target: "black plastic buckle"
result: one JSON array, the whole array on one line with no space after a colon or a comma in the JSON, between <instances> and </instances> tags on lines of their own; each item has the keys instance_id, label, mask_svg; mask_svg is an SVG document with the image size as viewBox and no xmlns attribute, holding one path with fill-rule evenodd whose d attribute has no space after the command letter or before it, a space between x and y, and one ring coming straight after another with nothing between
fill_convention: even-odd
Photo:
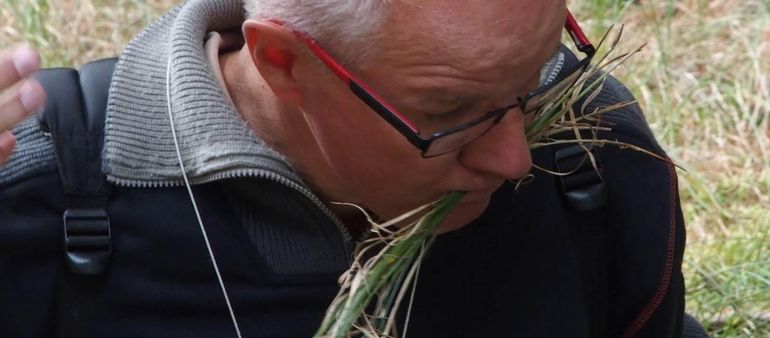
<instances>
[{"instance_id":1,"label":"black plastic buckle","mask_svg":"<svg viewBox=\"0 0 770 338\"><path fill-rule=\"evenodd\" d=\"M111 255L111 238L109 217L104 209L67 209L63 214L64 228L64 241L67 261L72 272L82 274L99 274L104 271Z\"/></svg>"},{"instance_id":2,"label":"black plastic buckle","mask_svg":"<svg viewBox=\"0 0 770 338\"><path fill-rule=\"evenodd\" d=\"M599 159L598 153L594 147L590 145L574 145L556 151L555 156L555 165L558 172L567 174L559 177L561 181L562 188L568 204L573 210L580 211L588 211L597 209L603 207L608 199L607 187L605 182L601 175L601 163ZM594 161L589 158L589 152L592 154Z\"/></svg>"}]
</instances>

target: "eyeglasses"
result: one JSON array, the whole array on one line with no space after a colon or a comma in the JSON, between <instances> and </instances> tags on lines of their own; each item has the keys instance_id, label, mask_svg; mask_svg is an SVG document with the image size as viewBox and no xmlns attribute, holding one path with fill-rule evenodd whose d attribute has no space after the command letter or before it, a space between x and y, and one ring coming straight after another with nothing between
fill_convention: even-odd
<instances>
[{"instance_id":1,"label":"eyeglasses","mask_svg":"<svg viewBox=\"0 0 770 338\"><path fill-rule=\"evenodd\" d=\"M300 31L294 30L295 34L305 42L310 49L332 72L346 84L353 93L369 107L397 130L413 145L420 150L424 158L436 157L456 150L471 142L482 135L500 121L508 111L518 107L526 114L537 110L557 95L570 88L585 71L595 53L595 49L580 28L572 14L568 11L565 28L576 46L577 50L585 54L584 58L556 79L522 97L518 97L513 104L490 111L476 118L445 130L433 132L428 136L422 136L419 128L412 122L383 100L366 85L354 76L319 45L316 41L306 34Z\"/></svg>"}]
</instances>

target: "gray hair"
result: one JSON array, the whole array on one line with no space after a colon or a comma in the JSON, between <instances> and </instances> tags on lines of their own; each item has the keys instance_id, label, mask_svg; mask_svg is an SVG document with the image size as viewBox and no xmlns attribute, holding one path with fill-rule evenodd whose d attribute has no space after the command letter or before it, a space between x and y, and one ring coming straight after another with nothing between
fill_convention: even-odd
<instances>
[{"instance_id":1,"label":"gray hair","mask_svg":"<svg viewBox=\"0 0 770 338\"><path fill-rule=\"evenodd\" d=\"M281 20L292 27L308 34L343 63L350 65L363 63L368 55L375 52L382 36L381 28L390 13L390 2L386 0L244 0L244 6L249 18L258 20L273 19Z\"/></svg>"}]
</instances>

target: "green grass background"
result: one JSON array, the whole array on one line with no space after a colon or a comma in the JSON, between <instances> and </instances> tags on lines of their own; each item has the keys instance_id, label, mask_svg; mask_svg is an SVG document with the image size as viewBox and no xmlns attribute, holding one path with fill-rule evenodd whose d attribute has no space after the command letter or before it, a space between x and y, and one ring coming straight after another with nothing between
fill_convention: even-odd
<instances>
[{"instance_id":1,"label":"green grass background","mask_svg":"<svg viewBox=\"0 0 770 338\"><path fill-rule=\"evenodd\" d=\"M645 111L651 127L672 158L687 171L680 171L680 189L688 231L688 243L684 265L687 287L687 311L700 320L714 337L770 337L770 0L571 0L568 4L593 41L598 41L611 24L625 24L622 48L630 50L644 43L647 47L614 73L634 92ZM134 34L177 1L165 0L4 0L0 5L0 49L24 41L35 45L43 56L45 66L74 66L101 57L118 55L125 44Z\"/></svg>"}]
</instances>

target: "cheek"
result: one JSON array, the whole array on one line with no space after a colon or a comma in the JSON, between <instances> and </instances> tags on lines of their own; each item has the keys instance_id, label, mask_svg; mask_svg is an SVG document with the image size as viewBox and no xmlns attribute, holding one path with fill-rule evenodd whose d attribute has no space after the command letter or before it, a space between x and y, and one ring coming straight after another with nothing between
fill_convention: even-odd
<instances>
[{"instance_id":1,"label":"cheek","mask_svg":"<svg viewBox=\"0 0 770 338\"><path fill-rule=\"evenodd\" d=\"M323 154L324 164L334 176L330 181L337 193L336 199L364 206L384 218L388 219L431 201L444 192L439 183L447 165L438 161L426 162L415 148L399 133L377 115L367 109L358 109L340 104L335 107L328 106L307 118L315 138Z\"/></svg>"},{"instance_id":2,"label":"cheek","mask_svg":"<svg viewBox=\"0 0 770 338\"><path fill-rule=\"evenodd\" d=\"M399 133L378 115L356 97L343 86L334 86L334 88L324 88L322 93L314 93L308 97L314 98L307 106L305 117L315 139L327 158L334 157L348 157L356 160L378 158L400 158L413 152L403 146L410 146Z\"/></svg>"},{"instance_id":3,"label":"cheek","mask_svg":"<svg viewBox=\"0 0 770 338\"><path fill-rule=\"evenodd\" d=\"M345 103L334 103L311 112L306 113L306 118L315 139L327 159L342 158L361 161L361 159L399 157L399 147L400 135L392 133L378 116L373 113Z\"/></svg>"}]
</instances>

